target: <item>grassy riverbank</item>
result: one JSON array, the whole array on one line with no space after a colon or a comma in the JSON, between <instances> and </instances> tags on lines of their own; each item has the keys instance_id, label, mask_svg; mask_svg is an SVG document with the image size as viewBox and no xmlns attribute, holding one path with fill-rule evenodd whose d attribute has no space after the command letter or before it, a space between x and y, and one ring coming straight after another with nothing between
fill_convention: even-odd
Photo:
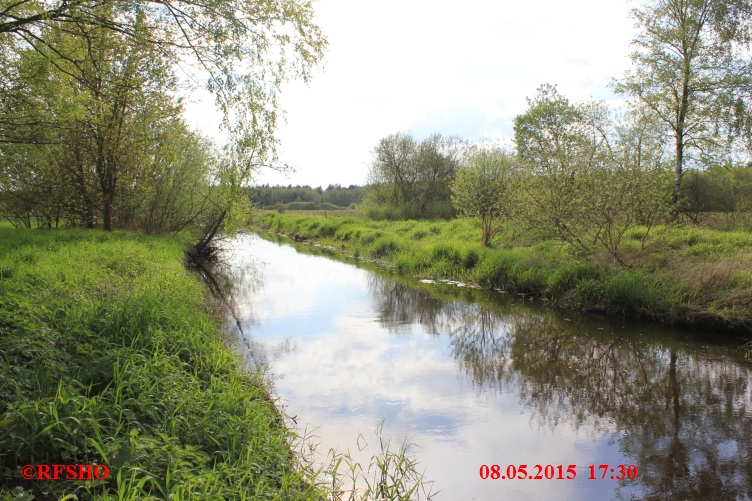
<instances>
[{"instance_id":1,"label":"grassy riverbank","mask_svg":"<svg viewBox=\"0 0 752 501\"><path fill-rule=\"evenodd\" d=\"M179 237L161 238L80 230L41 231L0 228L0 498L31 499L18 494L21 488L41 499L58 499L61 495L74 494L80 499L321 499L321 493L309 485L289 447L290 435L262 383L248 373L219 335L218 323L205 311L203 286L181 265L184 242ZM104 463L110 467L110 476L104 482L24 481L18 472L24 464Z\"/></svg>"},{"instance_id":2,"label":"grassy riverbank","mask_svg":"<svg viewBox=\"0 0 752 501\"><path fill-rule=\"evenodd\" d=\"M566 245L545 236L516 234L511 230L492 248L480 248L480 225L470 220L435 221L377 221L348 217L319 217L266 213L256 222L261 228L301 239L311 239L351 252L356 256L381 259L403 273L430 278L447 278L475 283L485 287L535 295L564 307L605 312L611 314L653 319L683 325L720 327L742 333L752 332L752 234L747 231L726 231L685 227L659 227L652 230L643 250L639 242L644 229L636 228L626 235L625 250L635 263L629 270L618 266L607 255L579 256Z\"/></svg>"}]
</instances>

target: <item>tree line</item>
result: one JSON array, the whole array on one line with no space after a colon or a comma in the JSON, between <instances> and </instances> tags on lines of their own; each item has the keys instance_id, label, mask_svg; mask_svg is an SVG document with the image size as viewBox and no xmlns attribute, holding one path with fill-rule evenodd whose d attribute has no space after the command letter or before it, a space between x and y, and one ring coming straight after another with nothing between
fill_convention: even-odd
<instances>
[{"instance_id":1,"label":"tree line","mask_svg":"<svg viewBox=\"0 0 752 501\"><path fill-rule=\"evenodd\" d=\"M632 68L619 80L612 81L612 89L627 102L621 109L611 109L602 102L588 101L572 103L553 85L542 85L528 103L528 109L514 120L514 148L504 148L434 135L419 143L410 133L401 132L382 139L374 149L364 208L368 216L385 218L473 216L481 222L483 246L505 225L556 235L584 253L604 247L625 267L620 249L626 233L639 226L642 244L655 223L688 218L696 223L710 210L728 214L751 211L752 191L752 116L749 106L752 95L752 59L749 55L752 38L752 3L747 1L687 0L655 0L632 11L640 29L633 41Z\"/></svg>"},{"instance_id":2,"label":"tree line","mask_svg":"<svg viewBox=\"0 0 752 501\"><path fill-rule=\"evenodd\" d=\"M17 226L79 225L106 229L123 228L158 233L193 227L206 237L240 217L247 206L246 190L255 171L262 166L281 168L276 159L277 99L281 83L294 77L307 80L323 54L327 42L314 22L311 3L301 0L260 3L250 0L230 0L225 2L140 0L124 3L83 1L0 1L0 215ZM200 86L210 91L223 117L222 127L228 139L220 146L190 130L183 117L185 93Z\"/></svg>"},{"instance_id":3,"label":"tree line","mask_svg":"<svg viewBox=\"0 0 752 501\"><path fill-rule=\"evenodd\" d=\"M351 185L344 187L339 184L331 184L325 189L320 186L316 188L307 185L303 186L295 185L282 186L278 185L272 186L266 184L249 189L249 196L254 206L266 209L278 209L281 205L296 204L292 207L281 207L294 209L299 206L304 210L314 210L319 207L330 208L336 208L349 207L360 202L363 196L364 188L356 185Z\"/></svg>"}]
</instances>

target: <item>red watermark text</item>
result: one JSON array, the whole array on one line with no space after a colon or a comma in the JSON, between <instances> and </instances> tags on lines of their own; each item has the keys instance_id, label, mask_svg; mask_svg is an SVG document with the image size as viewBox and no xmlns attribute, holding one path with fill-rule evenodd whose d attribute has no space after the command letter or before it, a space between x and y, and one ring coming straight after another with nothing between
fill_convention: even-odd
<instances>
[{"instance_id":1,"label":"red watermark text","mask_svg":"<svg viewBox=\"0 0 752 501\"><path fill-rule=\"evenodd\" d=\"M26 480L67 480L71 481L78 480L105 480L109 475L109 468L103 464L27 464L20 468L21 477Z\"/></svg>"}]
</instances>

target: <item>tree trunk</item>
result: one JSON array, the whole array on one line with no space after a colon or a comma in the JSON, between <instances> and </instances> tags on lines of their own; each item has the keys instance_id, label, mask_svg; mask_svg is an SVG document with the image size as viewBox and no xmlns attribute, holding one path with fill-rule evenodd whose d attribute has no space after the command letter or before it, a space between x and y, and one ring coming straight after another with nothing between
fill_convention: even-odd
<instances>
[{"instance_id":1,"label":"tree trunk","mask_svg":"<svg viewBox=\"0 0 752 501\"><path fill-rule=\"evenodd\" d=\"M105 231L113 231L113 200L111 195L105 196L104 211L103 218L104 216L103 226Z\"/></svg>"},{"instance_id":2,"label":"tree trunk","mask_svg":"<svg viewBox=\"0 0 752 501\"><path fill-rule=\"evenodd\" d=\"M675 175L674 188L672 196L672 201L675 208L677 206L679 199L682 176L683 164L683 131L680 130L676 132L675 168L674 166Z\"/></svg>"},{"instance_id":3,"label":"tree trunk","mask_svg":"<svg viewBox=\"0 0 752 501\"><path fill-rule=\"evenodd\" d=\"M94 229L96 224L95 219L95 212L93 203L91 201L87 201L86 224L86 229Z\"/></svg>"},{"instance_id":4,"label":"tree trunk","mask_svg":"<svg viewBox=\"0 0 752 501\"><path fill-rule=\"evenodd\" d=\"M200 259L211 255L213 252L210 247L211 242L215 237L221 226L227 214L227 210L226 209L221 212L219 216L215 221L211 223L210 227L205 230L206 231L204 235L194 247L194 251L193 254L195 259Z\"/></svg>"},{"instance_id":5,"label":"tree trunk","mask_svg":"<svg viewBox=\"0 0 752 501\"><path fill-rule=\"evenodd\" d=\"M488 223L484 222L482 224L482 237L481 246L484 248L488 246L488 243L490 239L491 227L492 226Z\"/></svg>"}]
</instances>

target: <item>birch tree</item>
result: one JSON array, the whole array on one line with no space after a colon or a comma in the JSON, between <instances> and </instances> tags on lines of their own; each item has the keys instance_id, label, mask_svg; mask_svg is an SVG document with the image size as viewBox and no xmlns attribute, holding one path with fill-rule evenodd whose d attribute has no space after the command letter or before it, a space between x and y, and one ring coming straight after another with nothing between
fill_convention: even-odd
<instances>
[{"instance_id":1,"label":"birch tree","mask_svg":"<svg viewBox=\"0 0 752 501\"><path fill-rule=\"evenodd\" d=\"M720 156L728 155L734 140L749 133L749 108L752 85L752 63L749 50L752 4L747 0L654 0L632 12L640 30L632 43L634 51L631 55L633 66L615 86L615 91L635 99L634 103L664 123L673 137L674 181L672 200L676 207L680 197L682 174L690 164L706 165Z\"/></svg>"}]
</instances>

